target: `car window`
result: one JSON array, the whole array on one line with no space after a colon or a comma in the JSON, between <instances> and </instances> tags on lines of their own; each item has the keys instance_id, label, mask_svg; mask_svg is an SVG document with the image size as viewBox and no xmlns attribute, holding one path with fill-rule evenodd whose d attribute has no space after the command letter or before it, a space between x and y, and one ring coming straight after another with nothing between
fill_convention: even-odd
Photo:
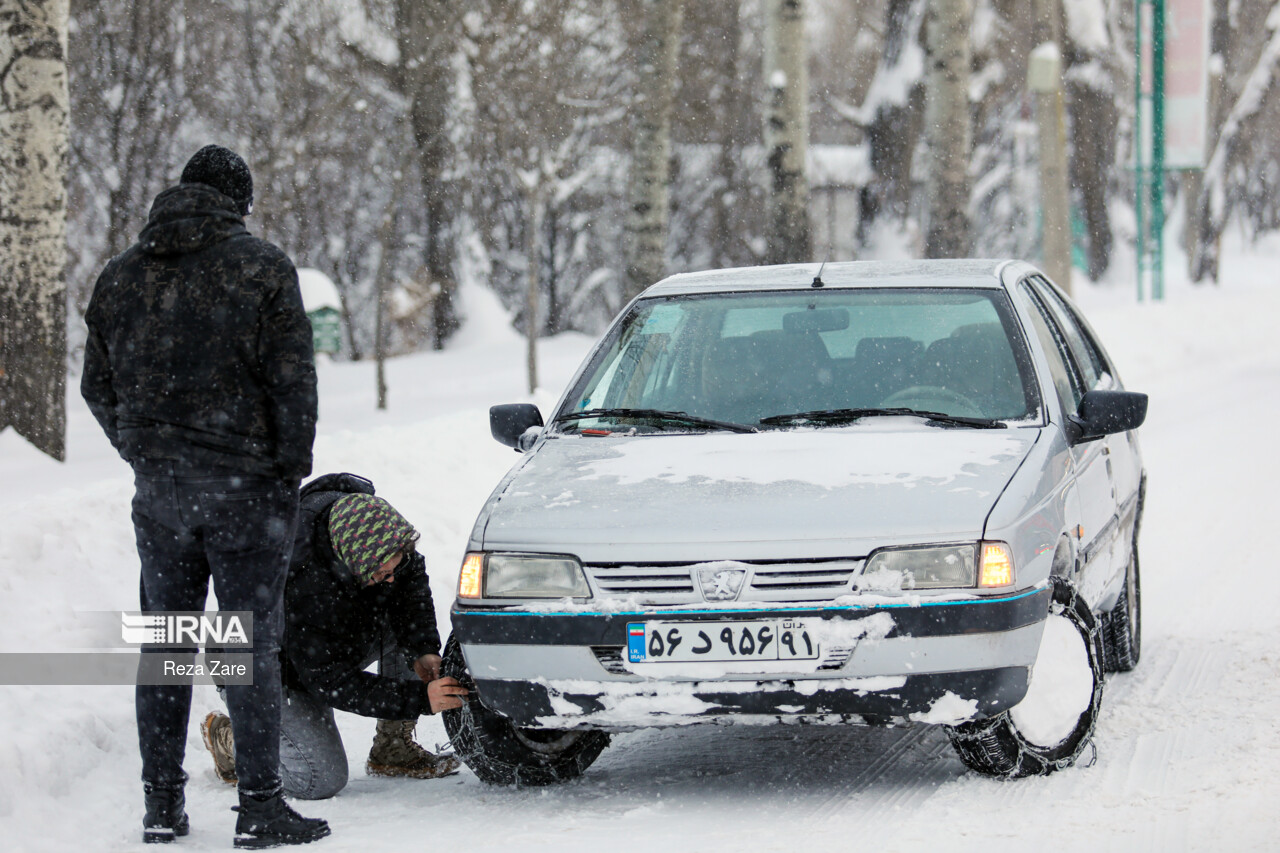
<instances>
[{"instance_id":1,"label":"car window","mask_svg":"<svg viewBox=\"0 0 1280 853\"><path fill-rule=\"evenodd\" d=\"M1066 340L1080 374L1085 391L1112 385L1111 377L1101 353L1061 295L1044 280L1034 276L1031 280L1034 289L1048 307Z\"/></svg>"},{"instance_id":2,"label":"car window","mask_svg":"<svg viewBox=\"0 0 1280 853\"><path fill-rule=\"evenodd\" d=\"M568 411L604 408L647 408L754 426L763 418L799 412L852 408L909 407L968 417L1013 420L1039 417L1039 402L1028 350L1005 292L991 288L947 289L911 288L697 294L641 300L614 330L569 397ZM573 421L570 429L596 425L588 418Z\"/></svg>"},{"instance_id":3,"label":"car window","mask_svg":"<svg viewBox=\"0 0 1280 853\"><path fill-rule=\"evenodd\" d=\"M1052 317L1047 307L1033 291L1028 281L1020 282L1019 288L1031 306L1030 313L1032 324L1049 364L1051 377L1063 406L1070 412L1075 412L1084 393L1082 380L1074 363L1064 336Z\"/></svg>"}]
</instances>

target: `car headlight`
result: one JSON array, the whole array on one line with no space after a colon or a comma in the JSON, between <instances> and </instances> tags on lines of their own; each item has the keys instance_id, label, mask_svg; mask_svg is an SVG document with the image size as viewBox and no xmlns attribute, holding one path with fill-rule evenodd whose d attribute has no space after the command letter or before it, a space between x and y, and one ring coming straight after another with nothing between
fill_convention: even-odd
<instances>
[{"instance_id":1,"label":"car headlight","mask_svg":"<svg viewBox=\"0 0 1280 853\"><path fill-rule=\"evenodd\" d=\"M592 596L579 562L573 557L556 555L483 553L473 552L467 554L460 573L458 594L460 598L584 598Z\"/></svg>"},{"instance_id":2,"label":"car headlight","mask_svg":"<svg viewBox=\"0 0 1280 853\"><path fill-rule=\"evenodd\" d=\"M870 557L864 571L868 575L885 570L902 577L902 589L960 588L973 587L976 581L976 563L975 546L971 544L878 550Z\"/></svg>"},{"instance_id":3,"label":"car headlight","mask_svg":"<svg viewBox=\"0 0 1280 853\"><path fill-rule=\"evenodd\" d=\"M973 544L885 549L872 553L864 569L864 576L884 571L902 577L902 589L971 588L994 588L1012 586L1016 579L1011 550L1005 542L985 541Z\"/></svg>"}]
</instances>

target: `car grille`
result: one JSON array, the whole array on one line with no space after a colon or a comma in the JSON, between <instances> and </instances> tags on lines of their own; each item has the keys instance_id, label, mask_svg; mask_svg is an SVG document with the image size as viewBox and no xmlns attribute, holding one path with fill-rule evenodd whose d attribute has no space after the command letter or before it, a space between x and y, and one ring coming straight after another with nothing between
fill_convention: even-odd
<instances>
[{"instance_id":1,"label":"car grille","mask_svg":"<svg viewBox=\"0 0 1280 853\"><path fill-rule=\"evenodd\" d=\"M765 591L780 590L800 590L828 594L839 594L849 589L851 580L859 564L856 560L818 563L797 563L781 565L762 565L754 567L751 585L753 589Z\"/></svg>"},{"instance_id":2,"label":"car grille","mask_svg":"<svg viewBox=\"0 0 1280 853\"><path fill-rule=\"evenodd\" d=\"M863 561L850 559L803 562L736 564L750 572L750 581L740 592L737 601L818 601L827 600L852 591L852 582ZM597 595L603 597L633 597L644 603L659 605L702 602L703 598L693 575L698 564L629 565L620 564L599 564L584 566Z\"/></svg>"},{"instance_id":3,"label":"car grille","mask_svg":"<svg viewBox=\"0 0 1280 853\"><path fill-rule=\"evenodd\" d=\"M640 596L694 594L695 586L688 566L651 566L647 567L631 566L587 566L587 570L595 582L596 589L603 595L623 596L636 595Z\"/></svg>"}]
</instances>

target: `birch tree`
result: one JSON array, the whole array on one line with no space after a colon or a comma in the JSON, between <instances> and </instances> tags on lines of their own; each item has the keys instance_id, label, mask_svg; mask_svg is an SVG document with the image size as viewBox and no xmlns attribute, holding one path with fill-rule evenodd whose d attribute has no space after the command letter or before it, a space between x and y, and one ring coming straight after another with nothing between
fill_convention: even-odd
<instances>
[{"instance_id":1,"label":"birch tree","mask_svg":"<svg viewBox=\"0 0 1280 853\"><path fill-rule=\"evenodd\" d=\"M767 96L764 139L771 181L766 258L768 264L811 261L811 237L808 207L807 152L809 127L808 100L807 48L804 30L804 9L802 0L766 0L765 20L764 73Z\"/></svg>"},{"instance_id":2,"label":"birch tree","mask_svg":"<svg viewBox=\"0 0 1280 853\"><path fill-rule=\"evenodd\" d=\"M40 450L59 460L65 460L66 290L64 275L67 255L65 182L67 162L69 98L66 65L69 0L0 0L0 431L11 426Z\"/></svg>"},{"instance_id":3,"label":"birch tree","mask_svg":"<svg viewBox=\"0 0 1280 853\"><path fill-rule=\"evenodd\" d=\"M676 78L680 28L683 11L683 0L638 0L644 14L644 26L639 45L632 143L632 158L624 276L624 298L629 299L666 275L665 259L669 214L669 196L671 144L671 117Z\"/></svg>"},{"instance_id":4,"label":"birch tree","mask_svg":"<svg viewBox=\"0 0 1280 853\"><path fill-rule=\"evenodd\" d=\"M964 257L970 252L971 238L968 209L970 193L969 167L971 148L971 131L968 94L970 59L969 32L972 15L970 0L930 0L926 21L926 94L925 133L928 162L926 173L927 222L923 254L930 258Z\"/></svg>"}]
</instances>

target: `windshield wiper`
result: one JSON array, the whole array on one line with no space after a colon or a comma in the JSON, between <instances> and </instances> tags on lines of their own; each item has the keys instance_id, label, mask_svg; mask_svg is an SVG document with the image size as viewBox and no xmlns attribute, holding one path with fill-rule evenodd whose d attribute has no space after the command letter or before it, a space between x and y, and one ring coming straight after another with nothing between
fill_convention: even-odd
<instances>
[{"instance_id":1,"label":"windshield wiper","mask_svg":"<svg viewBox=\"0 0 1280 853\"><path fill-rule=\"evenodd\" d=\"M554 418L553 423L558 423L589 418L630 418L661 423L676 423L742 433L749 433L758 431L753 427L737 423L721 421L688 414L684 412L642 408L597 408L564 413Z\"/></svg>"},{"instance_id":2,"label":"windshield wiper","mask_svg":"<svg viewBox=\"0 0 1280 853\"><path fill-rule=\"evenodd\" d=\"M1007 428L1007 424L1001 421L991 419L950 415L945 413L901 407L891 408L851 408L816 410L764 417L760 420L761 426L777 426L806 423L823 424L827 425L849 423L868 417L891 416L911 416L920 417L933 422L981 428Z\"/></svg>"}]
</instances>

